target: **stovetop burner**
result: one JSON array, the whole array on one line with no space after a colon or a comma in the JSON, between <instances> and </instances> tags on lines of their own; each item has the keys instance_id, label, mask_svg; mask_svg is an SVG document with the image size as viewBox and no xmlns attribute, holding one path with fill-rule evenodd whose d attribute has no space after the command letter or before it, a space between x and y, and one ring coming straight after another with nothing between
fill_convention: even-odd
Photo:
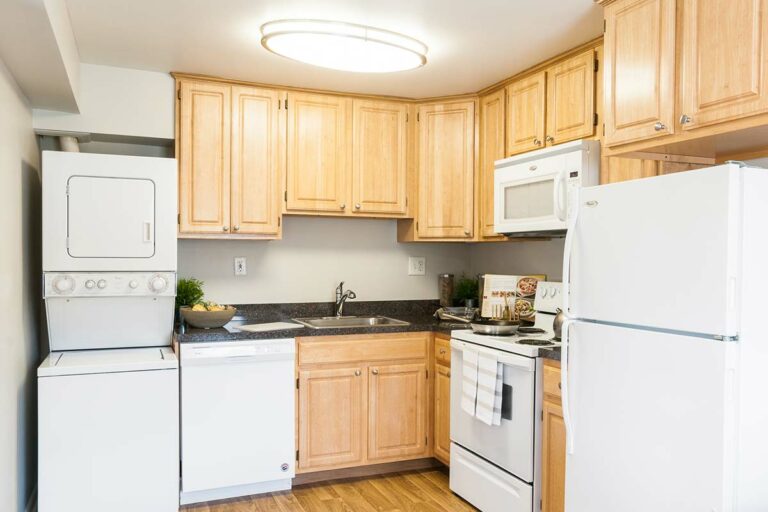
<instances>
[{"instance_id":1,"label":"stovetop burner","mask_svg":"<svg viewBox=\"0 0 768 512\"><path fill-rule=\"evenodd\" d=\"M546 332L544 329L533 327L520 327L518 330L519 333L524 334L543 334Z\"/></svg>"},{"instance_id":2,"label":"stovetop burner","mask_svg":"<svg viewBox=\"0 0 768 512\"><path fill-rule=\"evenodd\" d=\"M523 345L540 346L548 346L553 344L551 340L539 339L521 339L516 342Z\"/></svg>"},{"instance_id":3,"label":"stovetop burner","mask_svg":"<svg viewBox=\"0 0 768 512\"><path fill-rule=\"evenodd\" d=\"M482 335L480 336L501 337L513 337L517 335L518 334L514 332L508 333L492 333L476 332L473 334Z\"/></svg>"}]
</instances>

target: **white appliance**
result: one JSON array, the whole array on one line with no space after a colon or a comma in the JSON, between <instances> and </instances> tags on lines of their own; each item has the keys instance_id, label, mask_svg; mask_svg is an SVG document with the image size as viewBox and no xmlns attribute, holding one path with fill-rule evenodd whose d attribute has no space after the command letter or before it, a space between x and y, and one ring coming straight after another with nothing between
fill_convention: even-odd
<instances>
[{"instance_id":1,"label":"white appliance","mask_svg":"<svg viewBox=\"0 0 768 512\"><path fill-rule=\"evenodd\" d=\"M176 512L179 504L179 405L178 362L170 346L173 324L176 271L175 160L72 153L43 152L43 280L50 353L38 369L38 511L43 512L134 512Z\"/></svg>"},{"instance_id":2,"label":"white appliance","mask_svg":"<svg viewBox=\"0 0 768 512\"><path fill-rule=\"evenodd\" d=\"M452 331L451 412L450 424L451 442L450 489L484 512L531 512L540 510L541 488L541 416L543 396L541 349L560 345L552 340L554 334L552 329L556 308L561 307L560 283L541 282L538 286L535 300L536 320L532 331L512 336L488 336L465 330ZM462 410L463 351L468 345L473 351L493 353L503 366L502 419L500 426L489 426ZM525 342L540 343L532 345Z\"/></svg>"},{"instance_id":3,"label":"white appliance","mask_svg":"<svg viewBox=\"0 0 768 512\"><path fill-rule=\"evenodd\" d=\"M177 256L176 230L177 200L177 166L176 159L46 151L42 155L43 181L43 271L80 271L175 271Z\"/></svg>"},{"instance_id":4,"label":"white appliance","mask_svg":"<svg viewBox=\"0 0 768 512\"><path fill-rule=\"evenodd\" d=\"M274 339L231 342L219 342L182 344L180 349L181 371L182 488L181 503L186 504L289 489L295 473L295 339Z\"/></svg>"},{"instance_id":5,"label":"white appliance","mask_svg":"<svg viewBox=\"0 0 768 512\"><path fill-rule=\"evenodd\" d=\"M768 510L765 462L768 458L768 406L764 395L768 385L768 340L765 333L766 293L768 286L768 171L729 164L701 170L583 189L565 244L564 281L568 319L563 329L563 409L567 435L565 507L568 512L653 511L755 512Z\"/></svg>"},{"instance_id":6,"label":"white appliance","mask_svg":"<svg viewBox=\"0 0 768 512\"><path fill-rule=\"evenodd\" d=\"M578 140L500 160L495 163L494 186L494 228L497 233L518 237L523 236L557 236L565 233L573 201L579 188L599 184L600 142L593 140Z\"/></svg>"}]
</instances>

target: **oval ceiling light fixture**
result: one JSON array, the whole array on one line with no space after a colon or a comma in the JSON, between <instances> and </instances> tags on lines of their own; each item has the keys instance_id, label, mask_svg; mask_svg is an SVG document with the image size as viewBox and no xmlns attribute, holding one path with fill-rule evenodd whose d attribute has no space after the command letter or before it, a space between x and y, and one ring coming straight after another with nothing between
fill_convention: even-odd
<instances>
[{"instance_id":1,"label":"oval ceiling light fixture","mask_svg":"<svg viewBox=\"0 0 768 512\"><path fill-rule=\"evenodd\" d=\"M342 22L317 20L280 20L266 23L261 27L262 38L261 43L266 49L274 53L294 60L313 65L343 71L374 73L394 72L417 68L426 64L427 46L415 39L398 33L372 27Z\"/></svg>"}]
</instances>

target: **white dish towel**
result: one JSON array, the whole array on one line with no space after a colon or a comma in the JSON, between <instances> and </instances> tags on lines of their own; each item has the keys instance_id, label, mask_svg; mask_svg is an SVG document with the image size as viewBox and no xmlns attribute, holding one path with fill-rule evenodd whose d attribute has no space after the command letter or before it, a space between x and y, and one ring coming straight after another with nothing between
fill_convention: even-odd
<instances>
[{"instance_id":1,"label":"white dish towel","mask_svg":"<svg viewBox=\"0 0 768 512\"><path fill-rule=\"evenodd\" d=\"M482 352L478 356L477 401L476 414L476 418L489 426L500 425L501 421L502 392L503 380L503 367L499 363L495 354Z\"/></svg>"},{"instance_id":2,"label":"white dish towel","mask_svg":"<svg viewBox=\"0 0 768 512\"><path fill-rule=\"evenodd\" d=\"M461 406L462 410L471 416L475 417L476 407L476 403L478 384L478 352L465 346L462 351L462 389Z\"/></svg>"}]
</instances>

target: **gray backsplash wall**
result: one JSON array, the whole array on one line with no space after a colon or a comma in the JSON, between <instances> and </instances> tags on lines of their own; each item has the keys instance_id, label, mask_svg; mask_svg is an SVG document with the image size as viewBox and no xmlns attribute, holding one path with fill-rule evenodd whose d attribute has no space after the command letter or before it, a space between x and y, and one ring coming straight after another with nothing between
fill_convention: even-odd
<instances>
[{"instance_id":1,"label":"gray backsplash wall","mask_svg":"<svg viewBox=\"0 0 768 512\"><path fill-rule=\"evenodd\" d=\"M487 273L520 275L527 274L546 274L549 281L560 281L562 277L563 249L564 238L547 241L504 242L494 243L472 244L469 250L469 269L472 274Z\"/></svg>"},{"instance_id":2,"label":"gray backsplash wall","mask_svg":"<svg viewBox=\"0 0 768 512\"><path fill-rule=\"evenodd\" d=\"M179 240L179 277L197 277L205 282L206 298L225 303L325 302L334 300L334 288L343 280L354 291L360 301L415 299L434 299L438 297L437 274L447 272L459 275L469 271L470 248L467 244L427 243L396 243L396 220L346 219L284 216L284 239L277 241ZM408 256L426 256L426 276L407 276ZM234 276L234 257L247 257L247 276Z\"/></svg>"}]
</instances>

